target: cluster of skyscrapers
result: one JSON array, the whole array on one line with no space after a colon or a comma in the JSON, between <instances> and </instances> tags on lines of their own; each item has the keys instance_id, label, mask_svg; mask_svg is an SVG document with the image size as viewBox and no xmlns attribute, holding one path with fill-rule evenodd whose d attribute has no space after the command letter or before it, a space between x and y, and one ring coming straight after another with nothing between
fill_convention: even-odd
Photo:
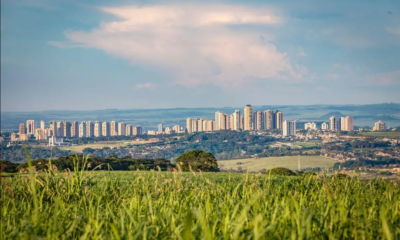
<instances>
[{"instance_id":1,"label":"cluster of skyscrapers","mask_svg":"<svg viewBox=\"0 0 400 240\"><path fill-rule=\"evenodd\" d=\"M168 127L164 128L162 124L158 124L158 131L147 131L148 135L181 133L185 132L189 133L198 132L209 132L223 130L249 131L272 130L276 129L282 131L283 136L292 136L296 134L296 121L283 120L283 113L279 111L266 110L264 111L253 111L251 104L244 107L244 114L241 114L240 110L236 110L230 115L217 111L215 114L215 120L209 120L201 118L186 118L186 130L177 125L171 128ZM27 120L26 125L22 122L19 126L19 133L11 133L11 141L24 141L33 136L38 140L46 140L50 137L58 138L85 137L118 136L138 136L143 134L142 127L115 121L108 122L92 121L75 122L60 121L58 122L54 121L50 122L49 128L46 128L44 120L40 121L40 127L36 127L36 120ZM353 118L348 116L339 118L333 116L329 119L329 123L323 122L321 126L321 130L340 131L353 131ZM379 121L375 123L373 130L377 131L386 130L386 123ZM316 130L318 125L314 122L309 122L304 125L304 130Z\"/></svg>"},{"instance_id":2,"label":"cluster of skyscrapers","mask_svg":"<svg viewBox=\"0 0 400 240\"><path fill-rule=\"evenodd\" d=\"M230 115L217 111L215 114L215 120L210 120L199 118L186 118L186 130L188 133L197 132L206 132L224 130L262 130L283 129L283 113L279 111L266 110L264 111L253 111L252 106L247 104L244 109L244 114L241 114L240 110L236 110Z\"/></svg>"},{"instance_id":3,"label":"cluster of skyscrapers","mask_svg":"<svg viewBox=\"0 0 400 240\"><path fill-rule=\"evenodd\" d=\"M54 137L58 138L65 137L69 138L74 137L89 137L112 136L137 136L142 135L142 127L115 121L107 122L93 121L84 121L79 123L76 121L72 122L62 121L57 122L55 121L50 122L49 128L46 128L44 120L40 121L40 127L36 127L36 120L27 120L26 125L22 122L19 126L19 139L16 133L11 133L11 141L19 140L22 141L27 140L30 136L34 135L37 140L46 140L50 137Z\"/></svg>"}]
</instances>

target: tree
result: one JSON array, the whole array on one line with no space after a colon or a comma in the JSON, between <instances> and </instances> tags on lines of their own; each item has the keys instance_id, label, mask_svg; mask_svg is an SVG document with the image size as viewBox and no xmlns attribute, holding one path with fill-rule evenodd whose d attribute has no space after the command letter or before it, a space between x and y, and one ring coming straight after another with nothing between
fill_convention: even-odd
<instances>
[{"instance_id":1,"label":"tree","mask_svg":"<svg viewBox=\"0 0 400 240\"><path fill-rule=\"evenodd\" d=\"M216 159L212 153L206 152L198 150L192 150L185 153L180 156L175 160L178 165L179 163L183 171L189 171L189 165L193 170L210 171L219 171L218 165Z\"/></svg>"},{"instance_id":2,"label":"tree","mask_svg":"<svg viewBox=\"0 0 400 240\"><path fill-rule=\"evenodd\" d=\"M280 167L276 168L269 169L266 173L266 175L273 175L290 176L295 176L296 174L292 171L286 168Z\"/></svg>"}]
</instances>

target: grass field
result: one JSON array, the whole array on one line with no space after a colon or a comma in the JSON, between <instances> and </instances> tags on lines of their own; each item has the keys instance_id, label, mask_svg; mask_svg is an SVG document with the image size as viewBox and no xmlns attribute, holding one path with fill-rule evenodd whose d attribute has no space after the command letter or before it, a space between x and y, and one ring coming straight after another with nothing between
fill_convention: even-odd
<instances>
[{"instance_id":1,"label":"grass field","mask_svg":"<svg viewBox=\"0 0 400 240\"><path fill-rule=\"evenodd\" d=\"M361 132L362 135L366 136L383 137L389 137L400 138L400 132Z\"/></svg>"},{"instance_id":2,"label":"grass field","mask_svg":"<svg viewBox=\"0 0 400 240\"><path fill-rule=\"evenodd\" d=\"M122 146L132 145L139 144L143 144L150 143L150 141L143 141L139 142L126 140L127 141L117 141L103 142L99 142L81 145L72 146L60 147L61 150L70 150L74 152L81 153L82 153L83 149L87 148L100 149L104 148L105 147L114 148L118 148Z\"/></svg>"},{"instance_id":3,"label":"grass field","mask_svg":"<svg viewBox=\"0 0 400 240\"><path fill-rule=\"evenodd\" d=\"M283 167L288 168L292 170L298 170L298 156L285 156L283 157L276 157L258 158L242 159L234 160L218 161L218 164L221 169L227 170L232 169L236 170L240 167L249 171L255 172L259 171L263 169L268 169L276 167ZM324 168L328 166L331 167L338 161L336 161L318 156L300 156L300 165L302 169L307 168L315 168L317 167ZM238 164L240 161L240 165Z\"/></svg>"},{"instance_id":4,"label":"grass field","mask_svg":"<svg viewBox=\"0 0 400 240\"><path fill-rule=\"evenodd\" d=\"M312 176L277 177L255 174L211 173L189 172L142 172L138 171L122 172L94 172L75 170L74 172L57 174L53 171L37 174L31 168L29 175L16 174L12 177L3 178L1 182L1 218L0 239L210 239L400 239L400 182L392 182L381 180L361 181L357 178L322 177Z\"/></svg>"}]
</instances>

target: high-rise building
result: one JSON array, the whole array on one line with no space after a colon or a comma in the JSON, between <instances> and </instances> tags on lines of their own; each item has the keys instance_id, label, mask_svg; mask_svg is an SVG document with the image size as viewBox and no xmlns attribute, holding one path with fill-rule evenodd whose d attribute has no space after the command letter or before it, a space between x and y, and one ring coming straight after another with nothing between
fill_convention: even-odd
<instances>
[{"instance_id":1,"label":"high-rise building","mask_svg":"<svg viewBox=\"0 0 400 240\"><path fill-rule=\"evenodd\" d=\"M221 122L223 121L222 119L222 115L223 113L219 111L218 110L215 114L216 129L214 130L221 130Z\"/></svg>"},{"instance_id":2,"label":"high-rise building","mask_svg":"<svg viewBox=\"0 0 400 240\"><path fill-rule=\"evenodd\" d=\"M197 118L193 118L192 121L192 132L198 132L198 119Z\"/></svg>"},{"instance_id":3,"label":"high-rise building","mask_svg":"<svg viewBox=\"0 0 400 240\"><path fill-rule=\"evenodd\" d=\"M203 123L203 127L202 128L204 132L208 132L209 131L208 128L208 120L204 120Z\"/></svg>"},{"instance_id":4,"label":"high-rise building","mask_svg":"<svg viewBox=\"0 0 400 240\"><path fill-rule=\"evenodd\" d=\"M102 122L102 136L110 136L110 123L108 122Z\"/></svg>"},{"instance_id":5,"label":"high-rise building","mask_svg":"<svg viewBox=\"0 0 400 240\"><path fill-rule=\"evenodd\" d=\"M142 127L140 126L133 126L132 129L132 135L137 136L143 135L142 134Z\"/></svg>"},{"instance_id":6,"label":"high-rise building","mask_svg":"<svg viewBox=\"0 0 400 240\"><path fill-rule=\"evenodd\" d=\"M374 124L374 126L373 130L376 131L385 131L386 129L386 124L380 120L378 121Z\"/></svg>"},{"instance_id":7,"label":"high-rise building","mask_svg":"<svg viewBox=\"0 0 400 240\"><path fill-rule=\"evenodd\" d=\"M306 130L310 129L311 130L316 130L317 128L316 123L314 122L311 123L311 122L307 123L306 122L304 129Z\"/></svg>"},{"instance_id":8,"label":"high-rise building","mask_svg":"<svg viewBox=\"0 0 400 240\"><path fill-rule=\"evenodd\" d=\"M161 122L158 126L158 133L161 134L163 133L163 125Z\"/></svg>"},{"instance_id":9,"label":"high-rise building","mask_svg":"<svg viewBox=\"0 0 400 240\"><path fill-rule=\"evenodd\" d=\"M36 140L47 140L47 136L45 130L41 128L39 128L35 130L35 136Z\"/></svg>"},{"instance_id":10,"label":"high-rise building","mask_svg":"<svg viewBox=\"0 0 400 240\"><path fill-rule=\"evenodd\" d=\"M215 124L216 126L215 121L211 120L208 120L207 123L207 130L210 132L215 131Z\"/></svg>"},{"instance_id":11,"label":"high-rise building","mask_svg":"<svg viewBox=\"0 0 400 240\"><path fill-rule=\"evenodd\" d=\"M344 131L353 131L353 118L348 116L344 117L342 117L341 120L341 130Z\"/></svg>"},{"instance_id":12,"label":"high-rise building","mask_svg":"<svg viewBox=\"0 0 400 240\"><path fill-rule=\"evenodd\" d=\"M282 112L278 111L275 113L276 117L276 129L278 129L282 130L283 128L283 120L284 116Z\"/></svg>"},{"instance_id":13,"label":"high-rise building","mask_svg":"<svg viewBox=\"0 0 400 240\"><path fill-rule=\"evenodd\" d=\"M253 115L252 110L252 106L250 105L246 105L244 109L244 130L250 131L251 129L252 131L252 122L253 124L252 115Z\"/></svg>"},{"instance_id":14,"label":"high-rise building","mask_svg":"<svg viewBox=\"0 0 400 240\"><path fill-rule=\"evenodd\" d=\"M71 137L71 123L66 121L64 121L64 135L62 136L69 138Z\"/></svg>"},{"instance_id":15,"label":"high-rise building","mask_svg":"<svg viewBox=\"0 0 400 240\"><path fill-rule=\"evenodd\" d=\"M170 134L173 133L173 130L168 127L165 127L164 133L166 134Z\"/></svg>"},{"instance_id":16,"label":"high-rise building","mask_svg":"<svg viewBox=\"0 0 400 240\"><path fill-rule=\"evenodd\" d=\"M79 137L79 125L77 121L74 121L71 125L71 137Z\"/></svg>"},{"instance_id":17,"label":"high-rise building","mask_svg":"<svg viewBox=\"0 0 400 240\"><path fill-rule=\"evenodd\" d=\"M215 121L216 127L215 125L215 130L225 130L229 129L229 119L228 115L223 113L219 111L215 113Z\"/></svg>"},{"instance_id":18,"label":"high-rise building","mask_svg":"<svg viewBox=\"0 0 400 240\"><path fill-rule=\"evenodd\" d=\"M173 128L173 131L174 129L175 133L179 134L177 133L180 133L180 126L179 125L175 125Z\"/></svg>"},{"instance_id":19,"label":"high-rise building","mask_svg":"<svg viewBox=\"0 0 400 240\"><path fill-rule=\"evenodd\" d=\"M187 118L186 121L186 129L187 133L191 133L193 132L192 127L192 120L191 118Z\"/></svg>"},{"instance_id":20,"label":"high-rise building","mask_svg":"<svg viewBox=\"0 0 400 240\"><path fill-rule=\"evenodd\" d=\"M262 112L260 111L255 111L253 114L253 130L262 130L263 123L262 118Z\"/></svg>"},{"instance_id":21,"label":"high-rise building","mask_svg":"<svg viewBox=\"0 0 400 240\"><path fill-rule=\"evenodd\" d=\"M110 126L110 135L113 136L117 136L118 134L118 129L119 131L118 126L118 122L114 121L111 121Z\"/></svg>"},{"instance_id":22,"label":"high-rise building","mask_svg":"<svg viewBox=\"0 0 400 240\"><path fill-rule=\"evenodd\" d=\"M338 122L339 122L337 118L335 116L331 116L329 120L330 120L329 124L331 132L332 131L337 131L341 128L338 128Z\"/></svg>"},{"instance_id":23,"label":"high-rise building","mask_svg":"<svg viewBox=\"0 0 400 240\"><path fill-rule=\"evenodd\" d=\"M57 136L57 123L55 121L51 121L50 123L49 130L49 136L48 134L49 138L51 136Z\"/></svg>"},{"instance_id":24,"label":"high-rise building","mask_svg":"<svg viewBox=\"0 0 400 240\"><path fill-rule=\"evenodd\" d=\"M41 120L40 124L40 128L44 130L45 128L45 121Z\"/></svg>"},{"instance_id":25,"label":"high-rise building","mask_svg":"<svg viewBox=\"0 0 400 240\"><path fill-rule=\"evenodd\" d=\"M27 141L28 139L28 135L26 134L20 134L19 137L19 141Z\"/></svg>"},{"instance_id":26,"label":"high-rise building","mask_svg":"<svg viewBox=\"0 0 400 240\"><path fill-rule=\"evenodd\" d=\"M12 142L17 141L16 133L14 132L12 132L10 136L10 141Z\"/></svg>"},{"instance_id":27,"label":"high-rise building","mask_svg":"<svg viewBox=\"0 0 400 240\"><path fill-rule=\"evenodd\" d=\"M86 122L84 121L80 123L79 126L79 137L85 137L87 136L86 131L87 129Z\"/></svg>"},{"instance_id":28,"label":"high-rise building","mask_svg":"<svg viewBox=\"0 0 400 240\"><path fill-rule=\"evenodd\" d=\"M102 123L99 121L95 121L94 126L94 134L92 134L96 137L98 137L102 136Z\"/></svg>"},{"instance_id":29,"label":"high-rise building","mask_svg":"<svg viewBox=\"0 0 400 240\"><path fill-rule=\"evenodd\" d=\"M235 110L235 111L231 116L231 120L232 118L230 129L235 130L237 131L241 129L241 123L240 125L241 119L241 115L239 110Z\"/></svg>"},{"instance_id":30,"label":"high-rise building","mask_svg":"<svg viewBox=\"0 0 400 240\"><path fill-rule=\"evenodd\" d=\"M197 120L198 124L197 122L198 132L203 132L204 131L203 128L203 121L205 121L201 118Z\"/></svg>"},{"instance_id":31,"label":"high-rise building","mask_svg":"<svg viewBox=\"0 0 400 240\"><path fill-rule=\"evenodd\" d=\"M21 135L22 134L26 134L26 130L24 122L23 124L22 122L19 126L19 134Z\"/></svg>"},{"instance_id":32,"label":"high-rise building","mask_svg":"<svg viewBox=\"0 0 400 240\"><path fill-rule=\"evenodd\" d=\"M90 121L87 121L86 124L86 137L93 137L94 135L94 123Z\"/></svg>"},{"instance_id":33,"label":"high-rise building","mask_svg":"<svg viewBox=\"0 0 400 240\"><path fill-rule=\"evenodd\" d=\"M57 122L57 128L56 132L57 130L57 134L56 136L60 137L64 137L64 123L62 122Z\"/></svg>"},{"instance_id":34,"label":"high-rise building","mask_svg":"<svg viewBox=\"0 0 400 240\"><path fill-rule=\"evenodd\" d=\"M282 125L283 127L283 136L294 136L296 133L296 121L291 121L285 120Z\"/></svg>"},{"instance_id":35,"label":"high-rise building","mask_svg":"<svg viewBox=\"0 0 400 240\"><path fill-rule=\"evenodd\" d=\"M121 136L125 135L126 133L126 124L122 122L118 123L118 135Z\"/></svg>"},{"instance_id":36,"label":"high-rise building","mask_svg":"<svg viewBox=\"0 0 400 240\"><path fill-rule=\"evenodd\" d=\"M127 124L125 130L126 128L125 133L125 135L128 136L132 136L132 125L131 124Z\"/></svg>"},{"instance_id":37,"label":"high-rise building","mask_svg":"<svg viewBox=\"0 0 400 240\"><path fill-rule=\"evenodd\" d=\"M27 132L25 133L28 135L35 135L36 123L36 121L34 120L27 120L26 125Z\"/></svg>"},{"instance_id":38,"label":"high-rise building","mask_svg":"<svg viewBox=\"0 0 400 240\"><path fill-rule=\"evenodd\" d=\"M263 113L263 122L264 124L263 129L268 130L270 130L274 128L273 123L274 123L273 118L274 120L274 114L272 110L265 110Z\"/></svg>"},{"instance_id":39,"label":"high-rise building","mask_svg":"<svg viewBox=\"0 0 400 240\"><path fill-rule=\"evenodd\" d=\"M323 122L321 126L321 129L324 130L328 130L329 128L329 124L325 122Z\"/></svg>"}]
</instances>

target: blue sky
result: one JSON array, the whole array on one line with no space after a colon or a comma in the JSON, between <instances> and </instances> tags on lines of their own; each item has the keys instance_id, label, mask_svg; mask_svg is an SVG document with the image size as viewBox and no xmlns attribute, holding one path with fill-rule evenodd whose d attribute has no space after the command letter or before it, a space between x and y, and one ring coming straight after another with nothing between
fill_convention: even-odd
<instances>
[{"instance_id":1,"label":"blue sky","mask_svg":"<svg viewBox=\"0 0 400 240\"><path fill-rule=\"evenodd\" d=\"M249 103L254 105L301 104L362 104L388 102L400 102L400 1L385 1L294 1L105 1L45 0L2 0L1 5L1 111L69 110L152 108L241 106Z\"/></svg>"}]
</instances>

